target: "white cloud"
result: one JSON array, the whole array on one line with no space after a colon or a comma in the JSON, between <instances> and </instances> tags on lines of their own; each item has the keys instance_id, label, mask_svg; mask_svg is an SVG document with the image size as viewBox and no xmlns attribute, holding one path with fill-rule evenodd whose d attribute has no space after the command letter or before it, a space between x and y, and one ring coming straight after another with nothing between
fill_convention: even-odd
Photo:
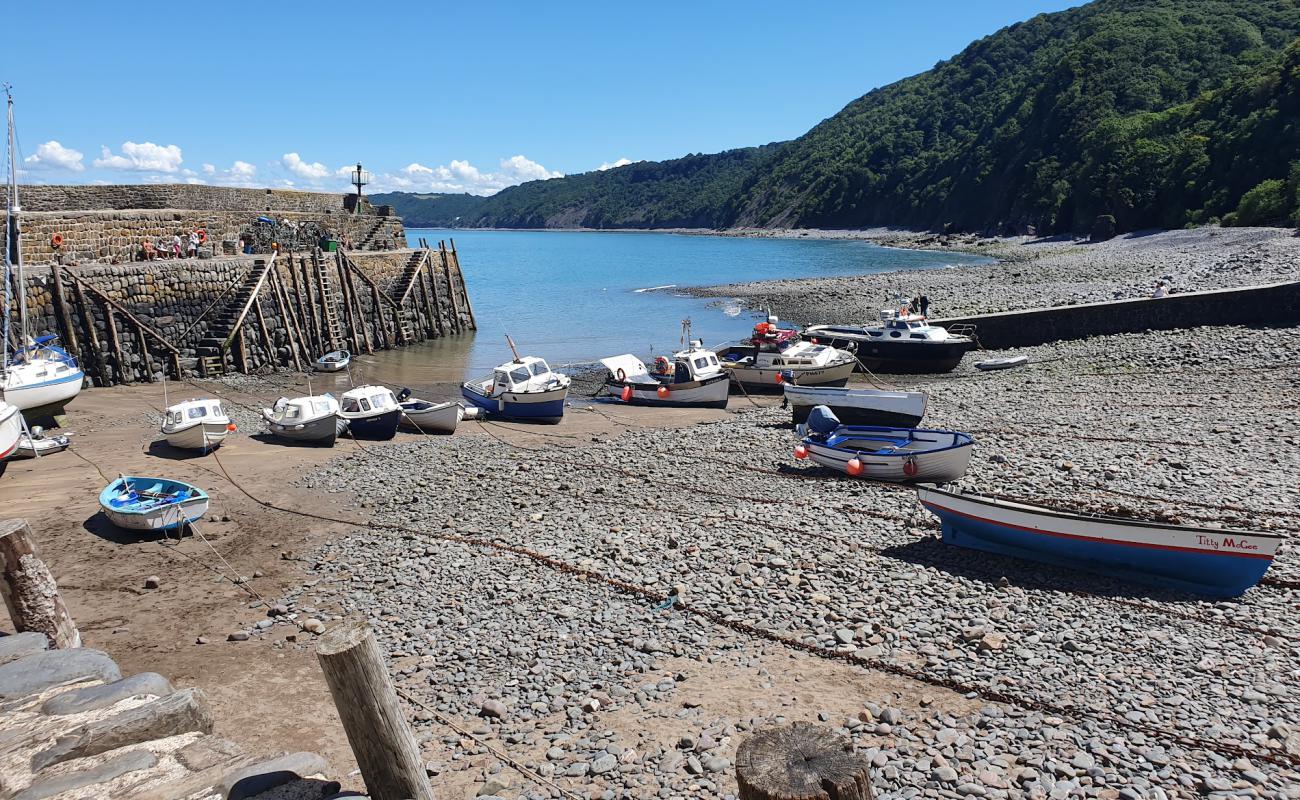
<instances>
[{"instance_id":1,"label":"white cloud","mask_svg":"<svg viewBox=\"0 0 1300 800\"><path fill-rule=\"evenodd\" d=\"M251 163L239 160L235 160L228 172L232 177L245 180L250 180L256 175L256 167Z\"/></svg>"},{"instance_id":2,"label":"white cloud","mask_svg":"<svg viewBox=\"0 0 1300 800\"><path fill-rule=\"evenodd\" d=\"M208 182L202 178L194 177L186 177L186 184L197 185L206 185Z\"/></svg>"},{"instance_id":3,"label":"white cloud","mask_svg":"<svg viewBox=\"0 0 1300 800\"><path fill-rule=\"evenodd\" d=\"M625 157L622 157L613 162L607 162L603 163L598 167L598 171L604 171L628 165L634 163L633 161Z\"/></svg>"},{"instance_id":4,"label":"white cloud","mask_svg":"<svg viewBox=\"0 0 1300 800\"><path fill-rule=\"evenodd\" d=\"M202 166L202 171L206 174L210 175L215 173L216 169L215 165L208 163L204 163Z\"/></svg>"},{"instance_id":5,"label":"white cloud","mask_svg":"<svg viewBox=\"0 0 1300 800\"><path fill-rule=\"evenodd\" d=\"M65 147L56 140L51 140L38 146L35 154L24 159L24 163L28 164L35 168L59 169L79 172L85 169L83 162L83 154L77 150Z\"/></svg>"},{"instance_id":6,"label":"white cloud","mask_svg":"<svg viewBox=\"0 0 1300 800\"><path fill-rule=\"evenodd\" d=\"M97 168L142 171L153 171L173 173L178 171L182 162L182 150L174 144L163 146L148 142L139 143L128 141L123 143L121 155L114 154L106 145L101 148L102 157L93 161L93 166Z\"/></svg>"},{"instance_id":7,"label":"white cloud","mask_svg":"<svg viewBox=\"0 0 1300 800\"><path fill-rule=\"evenodd\" d=\"M563 172L550 170L522 155L499 160L499 168L496 172L483 170L466 160L454 159L446 164L433 167L413 162L395 172L374 175L371 187L371 192L398 191L449 193L467 193L479 195L489 195L509 186L532 180L562 177Z\"/></svg>"},{"instance_id":8,"label":"white cloud","mask_svg":"<svg viewBox=\"0 0 1300 800\"><path fill-rule=\"evenodd\" d=\"M324 164L317 162L306 162L295 152L283 154L281 162L286 169L302 178L310 180L320 180L330 176L332 172Z\"/></svg>"}]
</instances>

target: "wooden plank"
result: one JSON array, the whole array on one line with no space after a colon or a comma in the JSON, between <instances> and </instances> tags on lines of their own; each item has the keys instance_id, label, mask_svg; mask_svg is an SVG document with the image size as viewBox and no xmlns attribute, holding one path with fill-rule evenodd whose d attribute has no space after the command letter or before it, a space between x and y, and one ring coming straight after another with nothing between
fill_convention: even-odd
<instances>
[{"instance_id":1,"label":"wooden plank","mask_svg":"<svg viewBox=\"0 0 1300 800\"><path fill-rule=\"evenodd\" d=\"M54 265L51 270L54 292L54 299L56 310L62 326L61 337L66 348L75 358L80 358L78 339L69 308L61 276L62 267Z\"/></svg>"},{"instance_id":2,"label":"wooden plank","mask_svg":"<svg viewBox=\"0 0 1300 800\"><path fill-rule=\"evenodd\" d=\"M296 371L302 372L302 364L299 355L300 338L295 321L292 317L289 305L282 295L282 288L278 271L271 278L271 290L287 334L288 345Z\"/></svg>"},{"instance_id":3,"label":"wooden plank","mask_svg":"<svg viewBox=\"0 0 1300 800\"><path fill-rule=\"evenodd\" d=\"M246 336L241 326L235 334L237 347L236 351L239 362L239 371L247 374L251 374L251 365L246 344Z\"/></svg>"},{"instance_id":4,"label":"wooden plank","mask_svg":"<svg viewBox=\"0 0 1300 800\"><path fill-rule=\"evenodd\" d=\"M365 318L358 293L352 279L353 271L345 255L339 250L339 262L342 281L347 285L350 299L354 307L354 318L357 322L354 326L354 336L356 328L360 328L365 347L365 352L373 354L374 350L369 325L365 323Z\"/></svg>"},{"instance_id":5,"label":"wooden plank","mask_svg":"<svg viewBox=\"0 0 1300 800\"><path fill-rule=\"evenodd\" d=\"M136 333L138 345L140 350L142 361L142 369L146 381L150 383L156 382L154 376L150 359L146 335L142 327L137 324L134 328Z\"/></svg>"},{"instance_id":6,"label":"wooden plank","mask_svg":"<svg viewBox=\"0 0 1300 800\"><path fill-rule=\"evenodd\" d=\"M374 800L434 800L434 794L425 771L420 752L404 716L382 655L372 630L365 623L351 622L340 626L321 636L316 648L318 659L370 797Z\"/></svg>"},{"instance_id":7,"label":"wooden plank","mask_svg":"<svg viewBox=\"0 0 1300 800\"><path fill-rule=\"evenodd\" d=\"M336 251L335 265L338 279L338 290L340 297L343 317L346 322L350 341L352 354L362 353L361 334L354 309L352 286L346 279L347 272L340 257Z\"/></svg>"},{"instance_id":8,"label":"wooden plank","mask_svg":"<svg viewBox=\"0 0 1300 800\"><path fill-rule=\"evenodd\" d=\"M112 386L111 375L108 371L104 355L95 326L95 320L92 307L86 298L82 285L79 281L74 283L74 291L79 313L83 321L88 346L93 357L93 367L100 377L100 386ZM87 366L83 363L83 370Z\"/></svg>"},{"instance_id":9,"label":"wooden plank","mask_svg":"<svg viewBox=\"0 0 1300 800\"><path fill-rule=\"evenodd\" d=\"M456 289L455 282L453 278L445 242L439 241L439 247L440 257L447 279L450 300L452 305L453 315L453 330L458 333L462 332L463 328L460 313L459 305L456 298Z\"/></svg>"},{"instance_id":10,"label":"wooden plank","mask_svg":"<svg viewBox=\"0 0 1300 800\"><path fill-rule=\"evenodd\" d=\"M0 520L0 590L16 632L38 632L45 635L51 647L57 649L77 648L81 646L80 634L59 593L57 583L35 549L33 532L25 519Z\"/></svg>"},{"instance_id":11,"label":"wooden plank","mask_svg":"<svg viewBox=\"0 0 1300 800\"><path fill-rule=\"evenodd\" d=\"M455 267L456 273L459 279L460 289L463 295L467 312L469 316L469 323L471 328L477 330L477 325L475 316L462 269L459 260L458 253L455 248L454 239L449 239L451 246L451 257Z\"/></svg>"},{"instance_id":12,"label":"wooden plank","mask_svg":"<svg viewBox=\"0 0 1300 800\"><path fill-rule=\"evenodd\" d=\"M131 383L127 376L127 369L116 326L113 305L104 305L106 324L106 333L109 341L109 345L113 351L116 368L120 382L127 385Z\"/></svg>"},{"instance_id":13,"label":"wooden plank","mask_svg":"<svg viewBox=\"0 0 1300 800\"><path fill-rule=\"evenodd\" d=\"M255 317L265 350L267 363L278 366L279 364L277 349L266 324L264 312L259 294L254 300Z\"/></svg>"},{"instance_id":14,"label":"wooden plank","mask_svg":"<svg viewBox=\"0 0 1300 800\"><path fill-rule=\"evenodd\" d=\"M432 293L432 300L435 311L435 320L439 336L445 336L447 332L447 327L443 320L443 313L437 279L437 269L431 256L427 261L426 265L427 269L426 277Z\"/></svg>"}]
</instances>

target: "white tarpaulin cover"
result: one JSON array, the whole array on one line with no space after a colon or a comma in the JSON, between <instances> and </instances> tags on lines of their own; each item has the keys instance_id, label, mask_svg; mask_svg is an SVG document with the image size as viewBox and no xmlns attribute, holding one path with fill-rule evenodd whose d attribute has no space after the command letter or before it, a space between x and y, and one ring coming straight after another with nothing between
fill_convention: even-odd
<instances>
[{"instance_id":1,"label":"white tarpaulin cover","mask_svg":"<svg viewBox=\"0 0 1300 800\"><path fill-rule=\"evenodd\" d=\"M640 359L630 354L625 354L601 359L601 363L608 369L611 376L617 378L620 368L625 376L623 379L632 383L658 383L650 378L647 367Z\"/></svg>"}]
</instances>

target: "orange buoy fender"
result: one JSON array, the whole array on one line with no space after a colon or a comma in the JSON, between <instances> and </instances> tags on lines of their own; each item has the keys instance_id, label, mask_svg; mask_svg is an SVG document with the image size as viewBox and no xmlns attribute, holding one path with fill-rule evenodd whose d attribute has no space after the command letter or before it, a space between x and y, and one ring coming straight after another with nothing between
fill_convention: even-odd
<instances>
[{"instance_id":1,"label":"orange buoy fender","mask_svg":"<svg viewBox=\"0 0 1300 800\"><path fill-rule=\"evenodd\" d=\"M56 233L51 237L51 242L52 246L56 247L60 247L64 242L64 238L62 234Z\"/></svg>"}]
</instances>

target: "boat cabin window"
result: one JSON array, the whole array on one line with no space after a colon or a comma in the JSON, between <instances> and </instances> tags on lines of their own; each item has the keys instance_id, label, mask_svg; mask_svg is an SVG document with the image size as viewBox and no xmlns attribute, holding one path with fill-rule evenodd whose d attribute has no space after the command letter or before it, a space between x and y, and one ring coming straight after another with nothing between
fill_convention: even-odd
<instances>
[{"instance_id":1,"label":"boat cabin window","mask_svg":"<svg viewBox=\"0 0 1300 800\"><path fill-rule=\"evenodd\" d=\"M283 418L289 420L301 418L301 409L295 405L289 405L284 410Z\"/></svg>"},{"instance_id":2,"label":"boat cabin window","mask_svg":"<svg viewBox=\"0 0 1300 800\"><path fill-rule=\"evenodd\" d=\"M718 361L716 355L709 355L709 363L714 366L718 366Z\"/></svg>"},{"instance_id":3,"label":"boat cabin window","mask_svg":"<svg viewBox=\"0 0 1300 800\"><path fill-rule=\"evenodd\" d=\"M889 335L893 338L900 338L902 334L897 330L892 330Z\"/></svg>"},{"instance_id":4,"label":"boat cabin window","mask_svg":"<svg viewBox=\"0 0 1300 800\"><path fill-rule=\"evenodd\" d=\"M383 408L389 405L387 395L383 393L379 393L371 396L370 401L375 408L378 409Z\"/></svg>"},{"instance_id":5,"label":"boat cabin window","mask_svg":"<svg viewBox=\"0 0 1300 800\"><path fill-rule=\"evenodd\" d=\"M532 376L539 376L544 375L551 371L545 361L540 360L535 362L531 366Z\"/></svg>"},{"instance_id":6,"label":"boat cabin window","mask_svg":"<svg viewBox=\"0 0 1300 800\"><path fill-rule=\"evenodd\" d=\"M190 419L196 419L201 418L207 415L208 409L202 406L187 408L187 417Z\"/></svg>"},{"instance_id":7,"label":"boat cabin window","mask_svg":"<svg viewBox=\"0 0 1300 800\"><path fill-rule=\"evenodd\" d=\"M919 333L912 333L909 338L914 339L922 339L922 340L926 339L926 335Z\"/></svg>"},{"instance_id":8,"label":"boat cabin window","mask_svg":"<svg viewBox=\"0 0 1300 800\"><path fill-rule=\"evenodd\" d=\"M509 375L511 380L516 383L523 383L528 381L530 377L530 373L527 366L522 366L510 371Z\"/></svg>"},{"instance_id":9,"label":"boat cabin window","mask_svg":"<svg viewBox=\"0 0 1300 800\"><path fill-rule=\"evenodd\" d=\"M677 362L675 366L675 373L674 380L678 383L684 383L692 380L688 365L683 362Z\"/></svg>"},{"instance_id":10,"label":"boat cabin window","mask_svg":"<svg viewBox=\"0 0 1300 800\"><path fill-rule=\"evenodd\" d=\"M774 358L772 362L773 366L782 366L786 362L781 358Z\"/></svg>"},{"instance_id":11,"label":"boat cabin window","mask_svg":"<svg viewBox=\"0 0 1300 800\"><path fill-rule=\"evenodd\" d=\"M313 406L315 413L323 415L331 412L331 406L328 400L317 400L319 401L314 401Z\"/></svg>"},{"instance_id":12,"label":"boat cabin window","mask_svg":"<svg viewBox=\"0 0 1300 800\"><path fill-rule=\"evenodd\" d=\"M697 369L701 369L707 367L709 363L707 357L699 357L694 360L694 364Z\"/></svg>"},{"instance_id":13,"label":"boat cabin window","mask_svg":"<svg viewBox=\"0 0 1300 800\"><path fill-rule=\"evenodd\" d=\"M181 420L181 415L179 411L174 412L168 412L167 417L167 424L178 424Z\"/></svg>"},{"instance_id":14,"label":"boat cabin window","mask_svg":"<svg viewBox=\"0 0 1300 800\"><path fill-rule=\"evenodd\" d=\"M369 401L363 398L357 401L361 411L370 411L371 407Z\"/></svg>"}]
</instances>

